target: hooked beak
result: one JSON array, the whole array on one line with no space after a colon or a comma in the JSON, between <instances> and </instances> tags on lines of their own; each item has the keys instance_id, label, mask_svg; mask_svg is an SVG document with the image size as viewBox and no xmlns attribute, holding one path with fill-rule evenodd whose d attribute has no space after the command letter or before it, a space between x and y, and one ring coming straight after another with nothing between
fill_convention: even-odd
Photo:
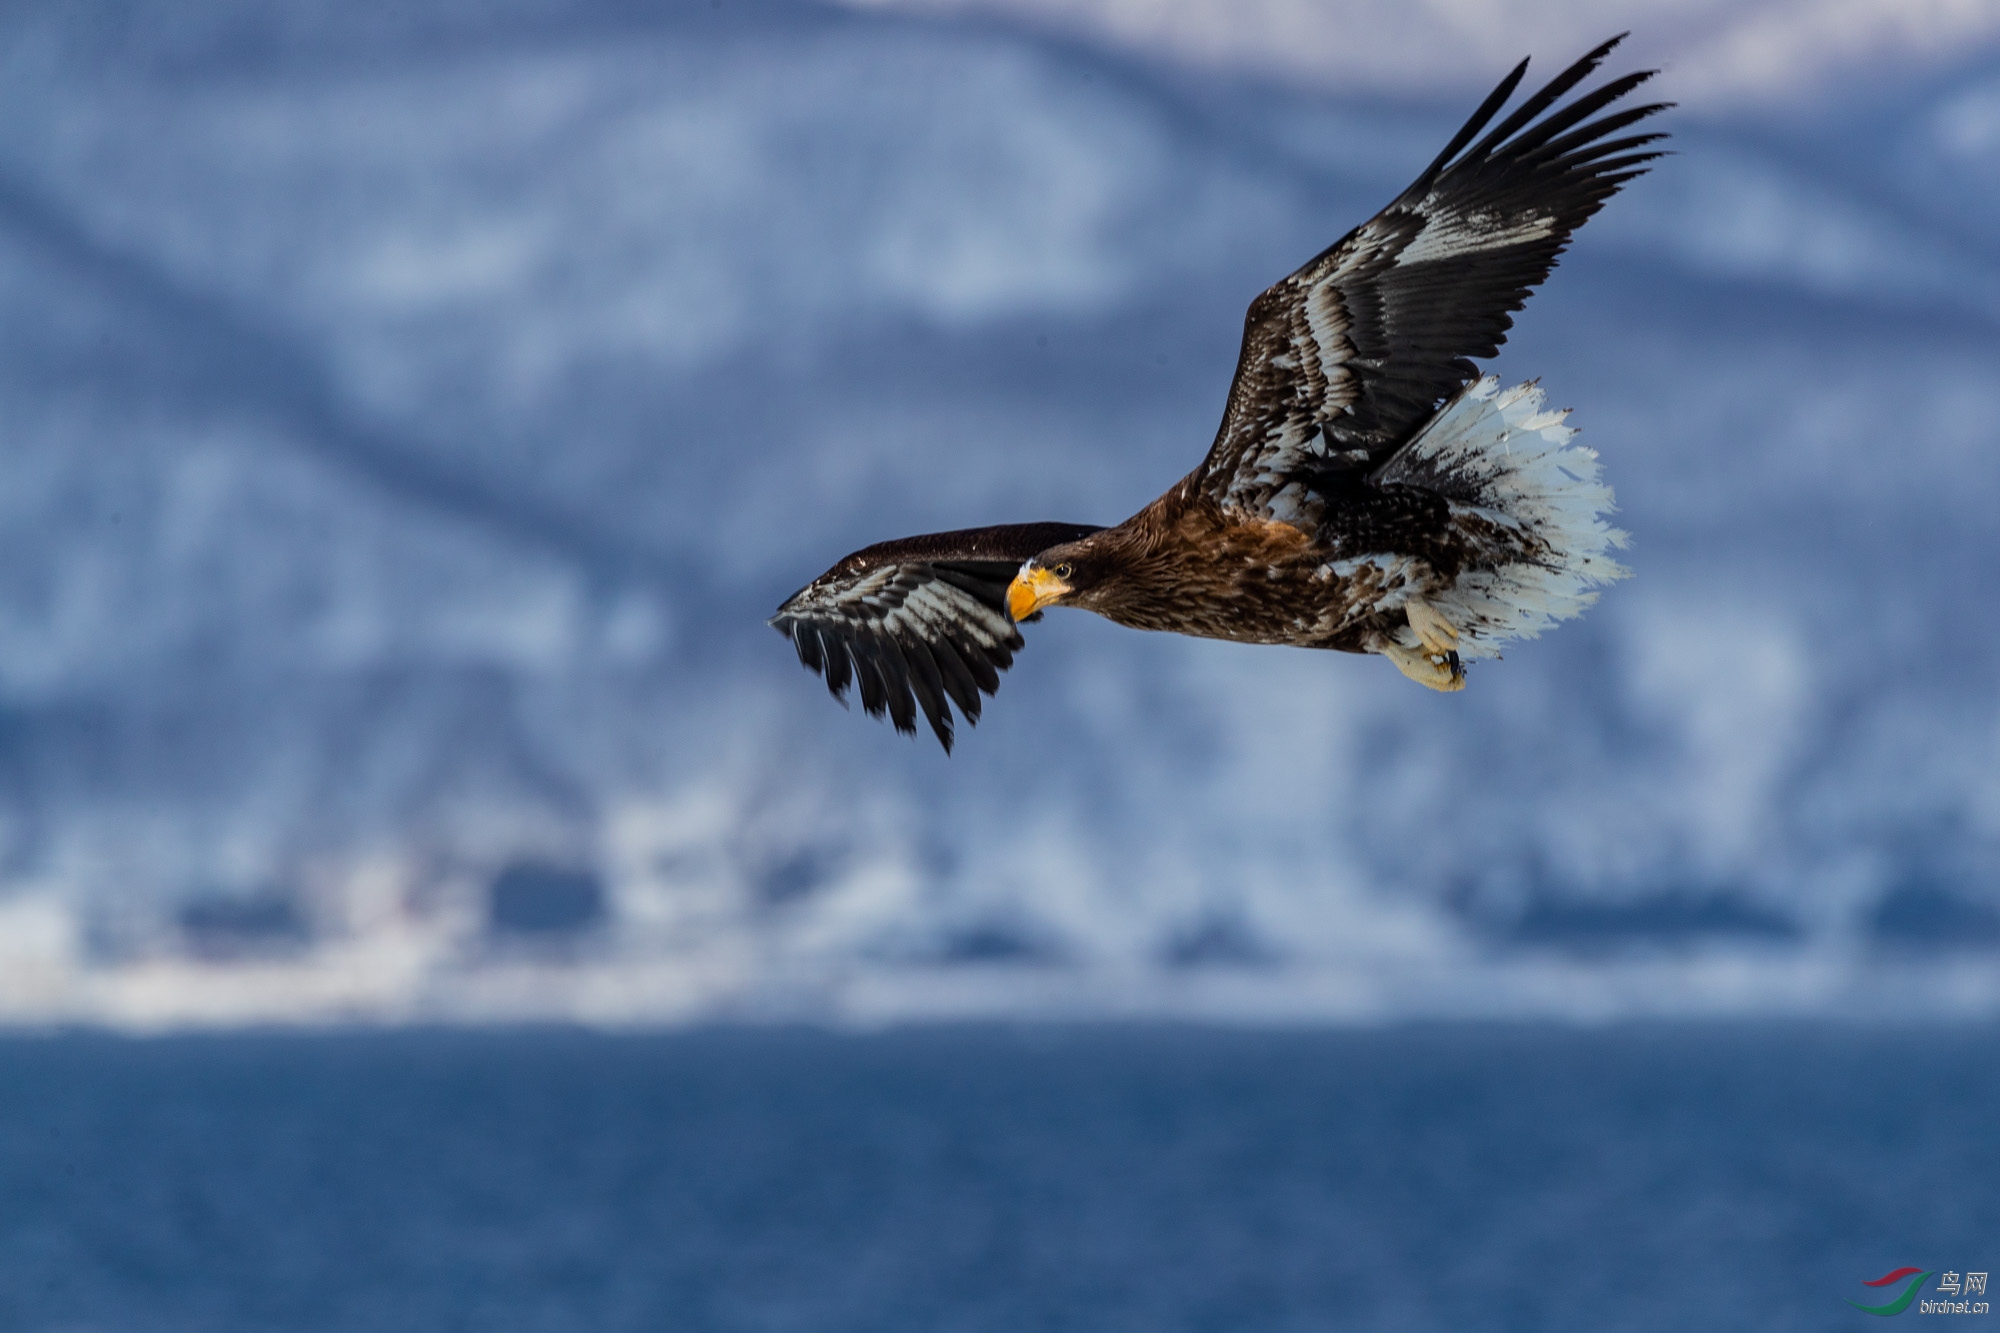
<instances>
[{"instance_id":1,"label":"hooked beak","mask_svg":"<svg viewBox=\"0 0 2000 1333\"><path fill-rule=\"evenodd\" d=\"M1057 577L1049 570L1039 566L1025 565L1008 587L1007 602L1010 614L1016 622L1024 621L1042 608L1058 601L1071 590L1069 585Z\"/></svg>"}]
</instances>

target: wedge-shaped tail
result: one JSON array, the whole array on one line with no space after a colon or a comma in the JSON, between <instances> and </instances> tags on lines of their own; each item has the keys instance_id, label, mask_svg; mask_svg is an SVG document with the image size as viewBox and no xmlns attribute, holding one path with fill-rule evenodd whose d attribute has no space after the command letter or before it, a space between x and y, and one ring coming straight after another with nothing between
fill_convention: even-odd
<instances>
[{"instance_id":1,"label":"wedge-shaped tail","mask_svg":"<svg viewBox=\"0 0 2000 1333\"><path fill-rule=\"evenodd\" d=\"M1560 621L1575 617L1595 601L1598 588L1628 574L1609 552L1626 545L1627 535L1606 522L1615 507L1613 492L1602 480L1596 452L1572 442L1577 432L1565 424L1567 410L1545 410L1542 390L1532 381L1502 391L1496 378L1488 375L1464 387L1417 435L1378 470L1376 481L1423 486L1448 499L1453 524L1466 534L1478 557L1449 590L1431 595L1436 608L1461 632L1459 652L1466 657L1494 656L1505 640L1533 638Z\"/></svg>"}]
</instances>

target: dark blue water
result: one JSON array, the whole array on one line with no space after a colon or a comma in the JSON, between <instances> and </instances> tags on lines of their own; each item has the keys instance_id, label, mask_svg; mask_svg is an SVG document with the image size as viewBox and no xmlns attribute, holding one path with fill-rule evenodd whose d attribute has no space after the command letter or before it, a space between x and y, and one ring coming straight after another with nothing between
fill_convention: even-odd
<instances>
[{"instance_id":1,"label":"dark blue water","mask_svg":"<svg viewBox=\"0 0 2000 1333\"><path fill-rule=\"evenodd\" d=\"M557 1032L125 1041L79 1036L0 1043L0 1328L12 1333L781 1330L1819 1329L1874 1326L1840 1298L1880 1299L1859 1283L1899 1266L1990 1270L2000 1248L2000 1034L1990 1029L1689 1028L1426 1028L1364 1033L1250 1033L1179 1029L940 1029L860 1037L751 1030L623 1039Z\"/></svg>"}]
</instances>

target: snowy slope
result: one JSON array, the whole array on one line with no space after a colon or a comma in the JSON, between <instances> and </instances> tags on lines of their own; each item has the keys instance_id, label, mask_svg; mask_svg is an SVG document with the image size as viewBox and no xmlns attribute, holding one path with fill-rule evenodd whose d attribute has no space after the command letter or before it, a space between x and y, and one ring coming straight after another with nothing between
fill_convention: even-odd
<instances>
[{"instance_id":1,"label":"snowy slope","mask_svg":"<svg viewBox=\"0 0 2000 1333\"><path fill-rule=\"evenodd\" d=\"M953 759L832 706L761 621L781 598L848 549L893 534L1018 518L1115 521L1192 465L1214 429L1247 299L1386 200L1456 124L1470 100L1341 99L1174 69L1023 29L795 6L562 6L186 5L169 21L105 3L9 13L0 94L0 735L1 1013L152 1022L265 1018L1128 1012L1366 1015L1528 1011L1990 1009L1999 1004L2000 719L1985 574L2000 556L1995 370L2000 354L2000 66L1937 66L1843 103L1690 116L1671 160L1612 204L1525 313L1498 371L1541 380L1606 461L1636 573L1583 621L1480 669L1464 696L1429 697L1377 661L1156 639L1053 615Z\"/></svg>"}]
</instances>

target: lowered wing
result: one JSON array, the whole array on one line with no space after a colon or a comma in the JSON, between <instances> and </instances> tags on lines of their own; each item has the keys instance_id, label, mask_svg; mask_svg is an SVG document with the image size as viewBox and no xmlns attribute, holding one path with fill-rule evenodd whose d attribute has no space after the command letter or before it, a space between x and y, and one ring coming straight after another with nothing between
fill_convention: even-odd
<instances>
[{"instance_id":1,"label":"lowered wing","mask_svg":"<svg viewBox=\"0 0 2000 1333\"><path fill-rule=\"evenodd\" d=\"M1547 276L1574 231L1660 152L1646 148L1665 135L1619 133L1671 104L1657 103L1607 110L1651 77L1653 70L1630 74L1562 103L1622 39L1622 34L1585 55L1474 142L1516 90L1528 67L1524 60L1491 94L1433 163L1389 207L1256 299L1249 308L1239 364L1216 442L1191 481L1213 501L1243 516L1316 526L1326 489L1366 475L1478 372L1469 359L1494 356L1533 287Z\"/></svg>"},{"instance_id":2,"label":"lowered wing","mask_svg":"<svg viewBox=\"0 0 2000 1333\"><path fill-rule=\"evenodd\" d=\"M919 708L948 754L955 738L951 703L974 725L981 714L981 691L990 696L1024 642L1006 606L1006 589L1023 562L1047 548L1099 531L1098 527L1039 522L930 534L877 544L851 554L784 603L769 623L792 640L803 665L825 677L830 692L844 703L849 685L858 685L864 711L875 717L886 713L898 731L913 734Z\"/></svg>"}]
</instances>

